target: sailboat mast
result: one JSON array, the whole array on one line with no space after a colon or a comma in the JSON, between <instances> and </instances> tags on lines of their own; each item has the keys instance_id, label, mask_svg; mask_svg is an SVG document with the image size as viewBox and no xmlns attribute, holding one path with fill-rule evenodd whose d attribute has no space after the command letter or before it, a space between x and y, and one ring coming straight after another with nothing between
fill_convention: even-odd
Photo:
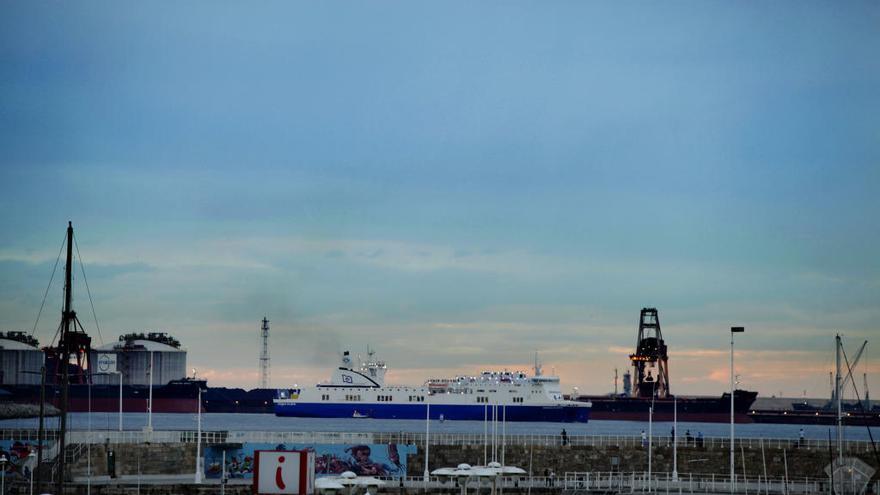
<instances>
[{"instance_id":1,"label":"sailboat mast","mask_svg":"<svg viewBox=\"0 0 880 495\"><path fill-rule=\"evenodd\" d=\"M836 350L836 365L835 388L835 394L837 401L837 434L838 452L839 466L842 466L843 457L842 448L843 440L842 423L841 370L841 348L842 344L840 335L838 333L835 338Z\"/></svg>"},{"instance_id":2,"label":"sailboat mast","mask_svg":"<svg viewBox=\"0 0 880 495\"><path fill-rule=\"evenodd\" d=\"M69 222L67 230L67 243L65 273L64 304L60 337L56 365L61 367L61 391L59 445L57 493L64 493L65 469L65 442L67 423L67 416L69 404L69 363L71 350L69 342L71 326L76 318L72 310L72 269L73 233L72 222Z\"/></svg>"}]
</instances>

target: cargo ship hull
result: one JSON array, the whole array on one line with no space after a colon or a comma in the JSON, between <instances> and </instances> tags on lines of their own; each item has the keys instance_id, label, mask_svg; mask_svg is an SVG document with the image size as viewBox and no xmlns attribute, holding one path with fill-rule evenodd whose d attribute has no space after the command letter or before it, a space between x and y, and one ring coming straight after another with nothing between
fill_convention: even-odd
<instances>
[{"instance_id":1,"label":"cargo ship hull","mask_svg":"<svg viewBox=\"0 0 880 495\"><path fill-rule=\"evenodd\" d=\"M823 425L836 425L837 419L836 411L818 411L814 412L796 411L777 411L759 410L748 413L749 419L755 423L784 424ZM845 413L841 423L846 426L868 426L875 427L880 426L880 412L868 412L864 413Z\"/></svg>"},{"instance_id":2,"label":"cargo ship hull","mask_svg":"<svg viewBox=\"0 0 880 495\"><path fill-rule=\"evenodd\" d=\"M273 400L277 394L277 389L258 389L246 390L238 388L212 387L203 392L203 410L210 413L258 413L270 414L274 413L274 404Z\"/></svg>"},{"instance_id":3,"label":"cargo ship hull","mask_svg":"<svg viewBox=\"0 0 880 495\"><path fill-rule=\"evenodd\" d=\"M205 381L179 380L165 385L153 387L152 411L156 413L198 413L198 386L204 387ZM95 385L71 384L69 388L69 412L118 412L120 408L120 387L116 385ZM149 386L133 385L122 385L122 412L147 412L149 407ZM17 385L0 387L10 394L4 398L6 402L40 404L40 385ZM45 396L46 403L59 408L61 403L61 388L56 385L46 385Z\"/></svg>"},{"instance_id":4,"label":"cargo ship hull","mask_svg":"<svg viewBox=\"0 0 880 495\"><path fill-rule=\"evenodd\" d=\"M573 400L592 402L591 419L598 420L649 421L649 409L653 406L653 421L673 421L677 413L677 420L685 422L730 422L730 394L726 393L719 397L681 397L676 400L672 398L657 399L607 396L579 396ZM734 421L741 423L753 422L748 413L757 396L757 392L737 390L734 397Z\"/></svg>"}]
</instances>

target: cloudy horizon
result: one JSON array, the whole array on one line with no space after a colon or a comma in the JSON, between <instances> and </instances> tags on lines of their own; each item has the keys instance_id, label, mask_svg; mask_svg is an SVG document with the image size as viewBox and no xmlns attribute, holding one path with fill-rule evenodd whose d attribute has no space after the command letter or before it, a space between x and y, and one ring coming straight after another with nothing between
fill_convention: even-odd
<instances>
[{"instance_id":1,"label":"cloudy horizon","mask_svg":"<svg viewBox=\"0 0 880 495\"><path fill-rule=\"evenodd\" d=\"M673 393L719 395L727 388L730 326L746 326L736 345L741 386L768 395L827 397L835 333L844 334L849 352L878 335L880 172L880 7L871 1L836 4L785 1L771 4L683 2L667 5L573 2L306 4L59 4L9 3L0 8L0 188L0 330L32 330L68 222L72 220L100 326L99 334L78 271L75 296L79 316L98 344L130 331L168 331L187 347L189 365L215 385L254 387L258 384L259 328L263 315L271 319L272 386L325 380L338 351L372 348L389 364L389 382L408 383L491 368L528 369L537 350L547 371L556 370L566 391L611 392L615 367L623 374L635 344L640 308L656 306L669 352ZM58 326L61 286L57 275L35 334L46 345ZM876 389L879 366L871 341L859 369Z\"/></svg>"}]
</instances>

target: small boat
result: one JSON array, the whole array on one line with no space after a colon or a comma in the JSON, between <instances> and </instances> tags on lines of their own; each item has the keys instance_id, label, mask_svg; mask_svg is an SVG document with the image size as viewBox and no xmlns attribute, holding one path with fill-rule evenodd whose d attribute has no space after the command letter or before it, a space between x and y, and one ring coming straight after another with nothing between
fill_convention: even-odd
<instances>
[{"instance_id":1,"label":"small boat","mask_svg":"<svg viewBox=\"0 0 880 495\"><path fill-rule=\"evenodd\" d=\"M371 417L367 414L363 414L356 410L354 410L352 417L355 418L361 418L361 419L365 418L369 418Z\"/></svg>"}]
</instances>

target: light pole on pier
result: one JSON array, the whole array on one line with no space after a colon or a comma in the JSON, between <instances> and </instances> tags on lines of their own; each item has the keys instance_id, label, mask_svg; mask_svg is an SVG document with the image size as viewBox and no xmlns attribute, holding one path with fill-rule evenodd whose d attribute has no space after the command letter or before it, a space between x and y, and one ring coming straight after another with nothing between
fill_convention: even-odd
<instances>
[{"instance_id":1,"label":"light pole on pier","mask_svg":"<svg viewBox=\"0 0 880 495\"><path fill-rule=\"evenodd\" d=\"M652 383L652 396L651 405L649 408L649 420L648 443L648 492L652 492L652 453L653 421L654 405L656 393L656 381Z\"/></svg>"},{"instance_id":2,"label":"light pole on pier","mask_svg":"<svg viewBox=\"0 0 880 495\"><path fill-rule=\"evenodd\" d=\"M429 456L430 434L430 402L426 406L426 425L425 448L424 477L425 489L427 490L428 483L430 478L429 465Z\"/></svg>"},{"instance_id":3,"label":"light pole on pier","mask_svg":"<svg viewBox=\"0 0 880 495\"><path fill-rule=\"evenodd\" d=\"M34 477L34 471L38 466L35 465L34 460L37 456L35 451L31 451L27 457L31 459L30 480L30 488L29 495L33 495Z\"/></svg>"},{"instance_id":4,"label":"light pole on pier","mask_svg":"<svg viewBox=\"0 0 880 495\"><path fill-rule=\"evenodd\" d=\"M5 475L7 459L5 455L0 454L0 494L5 493Z\"/></svg>"},{"instance_id":5,"label":"light pole on pier","mask_svg":"<svg viewBox=\"0 0 880 495\"><path fill-rule=\"evenodd\" d=\"M677 439L678 435L677 422L677 397L674 397L674 407L673 430L673 464L672 481L678 481L677 460Z\"/></svg>"},{"instance_id":6,"label":"light pole on pier","mask_svg":"<svg viewBox=\"0 0 880 495\"><path fill-rule=\"evenodd\" d=\"M647 481L648 487L649 494L652 490L652 440L653 434L652 430L653 414L653 397L652 399L652 404L649 408L649 418L648 441L648 479Z\"/></svg>"},{"instance_id":7,"label":"light pole on pier","mask_svg":"<svg viewBox=\"0 0 880 495\"><path fill-rule=\"evenodd\" d=\"M201 411L202 407L201 392L201 385L197 384L198 388L198 392L197 394L198 398L197 421L197 440L196 465L194 478L195 484L201 484L202 480L201 444L202 437L201 426Z\"/></svg>"},{"instance_id":8,"label":"light pole on pier","mask_svg":"<svg viewBox=\"0 0 880 495\"><path fill-rule=\"evenodd\" d=\"M149 372L149 386L148 409L148 424L145 430L150 435L148 438L152 439L152 433L153 429L152 425L153 393L153 351L150 351Z\"/></svg>"},{"instance_id":9,"label":"light pole on pier","mask_svg":"<svg viewBox=\"0 0 880 495\"><path fill-rule=\"evenodd\" d=\"M735 436L734 425L734 397L735 393L734 382L734 333L744 333L744 327L731 327L730 332L731 341L730 342L730 428L730 490L731 494L735 493L735 457L734 440Z\"/></svg>"}]
</instances>

